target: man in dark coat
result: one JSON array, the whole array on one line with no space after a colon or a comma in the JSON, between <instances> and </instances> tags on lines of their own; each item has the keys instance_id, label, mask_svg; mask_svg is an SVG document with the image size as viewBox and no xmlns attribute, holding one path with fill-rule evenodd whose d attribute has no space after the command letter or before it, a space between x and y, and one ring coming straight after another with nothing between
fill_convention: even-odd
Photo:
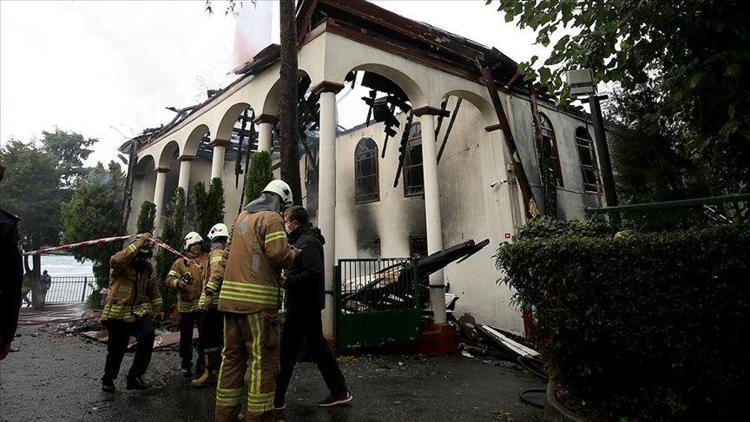
<instances>
[{"instance_id":1,"label":"man in dark coat","mask_svg":"<svg viewBox=\"0 0 750 422\"><path fill-rule=\"evenodd\" d=\"M335 406L350 402L353 398L347 389L344 377L322 333L321 310L325 307L324 292L324 272L323 245L325 241L318 228L314 228L309 221L309 215L305 208L297 205L286 210L284 220L290 243L300 250L292 266L284 274L284 286L286 290L286 315L281 338L280 371L277 380L274 407L280 410L285 408L285 396L302 342L306 339L311 357L314 359L330 392L329 396L318 404L323 407Z\"/></svg>"},{"instance_id":2,"label":"man in dark coat","mask_svg":"<svg viewBox=\"0 0 750 422\"><path fill-rule=\"evenodd\" d=\"M21 290L23 275L22 259L18 245L19 239L18 226L19 218L0 208L0 255L6 258L6 273L0 277L0 360L4 359L8 353L16 331L18 318L21 302ZM3 178L5 169L0 163L0 182Z\"/></svg>"}]
</instances>

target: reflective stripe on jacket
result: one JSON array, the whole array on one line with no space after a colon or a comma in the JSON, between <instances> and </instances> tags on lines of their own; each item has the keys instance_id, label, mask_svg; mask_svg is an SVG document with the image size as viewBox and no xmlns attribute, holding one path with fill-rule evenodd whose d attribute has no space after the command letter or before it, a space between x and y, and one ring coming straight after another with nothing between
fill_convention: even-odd
<instances>
[{"instance_id":1,"label":"reflective stripe on jacket","mask_svg":"<svg viewBox=\"0 0 750 422\"><path fill-rule=\"evenodd\" d=\"M209 307L214 308L218 305L214 299L218 299L218 293L220 290L224 275L225 263L225 248L219 248L213 249L209 254L207 270L208 274L205 278L205 285L201 294L199 302L199 306L203 309ZM207 292L211 294L207 301Z\"/></svg>"},{"instance_id":2,"label":"reflective stripe on jacket","mask_svg":"<svg viewBox=\"0 0 750 422\"><path fill-rule=\"evenodd\" d=\"M162 299L157 284L155 272L150 263L141 272L129 265L145 242L141 238L137 240L118 252L110 258L110 271L109 290L104 309L102 313L101 320L113 319L131 321L138 317L154 312L162 312Z\"/></svg>"},{"instance_id":3,"label":"reflective stripe on jacket","mask_svg":"<svg viewBox=\"0 0 750 422\"><path fill-rule=\"evenodd\" d=\"M288 242L282 217L277 212L263 211L250 213L244 210L237 218L234 224L228 258L219 297L219 311L244 314L270 310L278 310L283 299L280 282L280 271L293 263L295 256L295 251Z\"/></svg>"},{"instance_id":4,"label":"reflective stripe on jacket","mask_svg":"<svg viewBox=\"0 0 750 422\"><path fill-rule=\"evenodd\" d=\"M193 264L187 264L184 259L180 258L175 260L168 274L165 282L168 287L177 288L180 278L184 273L191 273L192 281L185 290L178 289L178 312L185 313L199 311L199 301L204 284L205 274L205 269L208 259L208 253L202 253L197 256L192 258L197 265Z\"/></svg>"}]
</instances>

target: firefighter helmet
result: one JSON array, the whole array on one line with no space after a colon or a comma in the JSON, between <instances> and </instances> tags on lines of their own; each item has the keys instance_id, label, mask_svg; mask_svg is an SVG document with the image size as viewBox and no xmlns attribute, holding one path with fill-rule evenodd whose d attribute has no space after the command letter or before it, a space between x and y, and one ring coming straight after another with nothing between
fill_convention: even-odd
<instances>
[{"instance_id":1,"label":"firefighter helmet","mask_svg":"<svg viewBox=\"0 0 750 422\"><path fill-rule=\"evenodd\" d=\"M214 239L222 237L227 238L229 233L228 234L228 229L226 225L222 223L218 223L213 226L210 230L207 236L209 240L214 241Z\"/></svg>"}]
</instances>

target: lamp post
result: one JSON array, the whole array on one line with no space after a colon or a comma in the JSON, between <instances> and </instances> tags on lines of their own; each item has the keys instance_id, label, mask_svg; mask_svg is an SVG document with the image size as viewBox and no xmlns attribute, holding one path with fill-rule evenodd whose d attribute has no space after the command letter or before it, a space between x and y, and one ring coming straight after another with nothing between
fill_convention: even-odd
<instances>
[{"instance_id":1,"label":"lamp post","mask_svg":"<svg viewBox=\"0 0 750 422\"><path fill-rule=\"evenodd\" d=\"M605 198L607 206L617 206L618 204L611 162L606 137L601 110L600 99L606 99L606 96L599 96L596 92L596 86L591 69L580 69L566 72L567 80L570 90L571 97L579 97L588 96L588 99L591 111L595 142L598 154L600 167L604 188Z\"/></svg>"}]
</instances>

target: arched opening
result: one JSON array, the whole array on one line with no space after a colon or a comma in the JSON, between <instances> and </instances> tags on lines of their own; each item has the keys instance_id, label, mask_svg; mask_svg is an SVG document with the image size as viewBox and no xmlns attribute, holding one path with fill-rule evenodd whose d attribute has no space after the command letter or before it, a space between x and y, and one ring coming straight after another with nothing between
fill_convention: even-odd
<instances>
[{"instance_id":1,"label":"arched opening","mask_svg":"<svg viewBox=\"0 0 750 422\"><path fill-rule=\"evenodd\" d=\"M128 224L128 233L136 233L137 222L141 207L144 201L153 202L154 192L156 178L155 171L155 158L151 155L145 155L139 159L134 169L133 178L133 195L131 199L131 211Z\"/></svg>"},{"instance_id":2,"label":"arched opening","mask_svg":"<svg viewBox=\"0 0 750 422\"><path fill-rule=\"evenodd\" d=\"M165 172L165 181L163 202L160 207L158 203L157 206L161 211L161 215L165 215L168 207L166 205L172 201L178 185L179 172L180 168L180 162L178 159L180 155L180 149L179 144L175 141L169 141L163 148L159 157L159 162L158 171L169 170Z\"/></svg>"},{"instance_id":3,"label":"arched opening","mask_svg":"<svg viewBox=\"0 0 750 422\"><path fill-rule=\"evenodd\" d=\"M357 203L377 202L380 198L380 194L378 166L378 146L372 138L362 138L355 149L355 195Z\"/></svg>"},{"instance_id":4,"label":"arched opening","mask_svg":"<svg viewBox=\"0 0 750 422\"><path fill-rule=\"evenodd\" d=\"M421 92L413 81L398 71L379 65L361 65L352 69L344 79L344 87L336 96L337 110L337 179L352 182L337 184L337 197L343 200L336 205L337 231L337 256L362 258L408 256L425 245L426 235L424 200L420 190L418 194L405 198L403 193L407 182L422 181L421 144L413 140L419 139L419 118L413 115L413 94L423 98ZM412 144L407 152L407 144L411 138ZM417 160L419 167L410 167Z\"/></svg>"},{"instance_id":5,"label":"arched opening","mask_svg":"<svg viewBox=\"0 0 750 422\"><path fill-rule=\"evenodd\" d=\"M592 139L587 129L579 126L576 130L575 135L581 170L583 187L585 192L598 192L598 169L596 155Z\"/></svg>"}]
</instances>

